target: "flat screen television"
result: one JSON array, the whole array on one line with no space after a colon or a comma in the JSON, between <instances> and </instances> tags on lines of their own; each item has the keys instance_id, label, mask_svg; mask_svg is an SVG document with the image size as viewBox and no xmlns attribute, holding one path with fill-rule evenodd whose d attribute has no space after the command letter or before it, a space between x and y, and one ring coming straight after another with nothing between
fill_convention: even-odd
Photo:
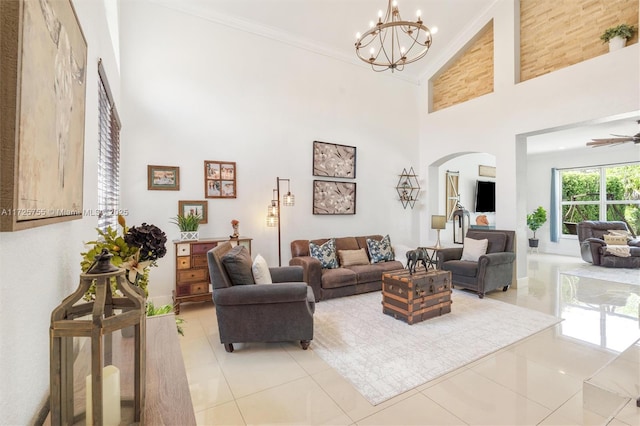
<instances>
[{"instance_id":1,"label":"flat screen television","mask_svg":"<svg viewBox=\"0 0 640 426\"><path fill-rule=\"evenodd\" d=\"M476 184L475 212L495 212L495 182L491 181L482 181L478 180Z\"/></svg>"}]
</instances>

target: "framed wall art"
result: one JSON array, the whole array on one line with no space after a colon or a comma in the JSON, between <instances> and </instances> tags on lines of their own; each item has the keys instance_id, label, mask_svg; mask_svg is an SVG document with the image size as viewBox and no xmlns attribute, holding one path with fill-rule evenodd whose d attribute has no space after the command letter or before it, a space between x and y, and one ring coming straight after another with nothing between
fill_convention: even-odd
<instances>
[{"instance_id":1,"label":"framed wall art","mask_svg":"<svg viewBox=\"0 0 640 426\"><path fill-rule=\"evenodd\" d=\"M446 198L445 200L447 221L452 220L453 214L457 207L460 198L459 197L458 189L459 173L458 171L452 171L446 170Z\"/></svg>"},{"instance_id":2,"label":"framed wall art","mask_svg":"<svg viewBox=\"0 0 640 426\"><path fill-rule=\"evenodd\" d=\"M315 141L313 143L313 176L344 178L356 178L356 147Z\"/></svg>"},{"instance_id":3,"label":"framed wall art","mask_svg":"<svg viewBox=\"0 0 640 426\"><path fill-rule=\"evenodd\" d=\"M496 176L496 167L483 165L479 165L479 173L478 171L479 176L486 177L490 177L495 178Z\"/></svg>"},{"instance_id":4,"label":"framed wall art","mask_svg":"<svg viewBox=\"0 0 640 426\"><path fill-rule=\"evenodd\" d=\"M1 158L0 163L0 231L12 231L81 218L83 214L83 183L87 53L87 44L71 1L43 1L0 1L0 22L2 45L2 71L0 104L2 133L0 137Z\"/></svg>"},{"instance_id":5,"label":"framed wall art","mask_svg":"<svg viewBox=\"0 0 640 426\"><path fill-rule=\"evenodd\" d=\"M201 201L185 200L181 200L179 203L179 209L178 214L185 217L191 215L200 216L201 218L199 224L206 224L208 220L208 209L207 211L208 202L205 200Z\"/></svg>"},{"instance_id":6,"label":"framed wall art","mask_svg":"<svg viewBox=\"0 0 640 426\"><path fill-rule=\"evenodd\" d=\"M322 215L354 215L356 212L356 182L346 182L315 180L313 182L313 214Z\"/></svg>"},{"instance_id":7,"label":"framed wall art","mask_svg":"<svg viewBox=\"0 0 640 426\"><path fill-rule=\"evenodd\" d=\"M149 165L147 166L148 182L148 190L180 190L179 167L171 166Z\"/></svg>"},{"instance_id":8,"label":"framed wall art","mask_svg":"<svg viewBox=\"0 0 640 426\"><path fill-rule=\"evenodd\" d=\"M237 198L237 188L236 184L237 168L235 162L219 161L204 161L204 168L205 198Z\"/></svg>"}]
</instances>

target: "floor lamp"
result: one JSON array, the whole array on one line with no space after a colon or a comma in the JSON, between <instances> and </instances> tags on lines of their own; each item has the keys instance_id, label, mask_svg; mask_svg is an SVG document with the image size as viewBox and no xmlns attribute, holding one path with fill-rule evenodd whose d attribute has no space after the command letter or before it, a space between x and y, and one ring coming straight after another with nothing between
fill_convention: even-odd
<instances>
[{"instance_id":1,"label":"floor lamp","mask_svg":"<svg viewBox=\"0 0 640 426\"><path fill-rule=\"evenodd\" d=\"M271 200L271 203L268 207L267 222L267 226L272 227L278 227L278 265L281 266L281 231L280 208L281 205L280 200L280 182L287 182L287 193L282 198L282 205L287 206L293 206L295 203L295 197L290 190L290 179L284 179L277 177L276 184L276 189L272 190L276 198Z\"/></svg>"},{"instance_id":2,"label":"floor lamp","mask_svg":"<svg viewBox=\"0 0 640 426\"><path fill-rule=\"evenodd\" d=\"M444 215L432 215L431 220L431 228L437 230L437 241L435 247L437 248L441 248L440 237L440 232L441 230L446 228L446 216Z\"/></svg>"}]
</instances>

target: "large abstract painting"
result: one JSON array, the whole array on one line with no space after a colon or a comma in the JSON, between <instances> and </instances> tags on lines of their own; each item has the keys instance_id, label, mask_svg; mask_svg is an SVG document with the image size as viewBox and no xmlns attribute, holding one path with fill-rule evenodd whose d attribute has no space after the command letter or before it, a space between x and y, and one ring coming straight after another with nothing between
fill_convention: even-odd
<instances>
[{"instance_id":1,"label":"large abstract painting","mask_svg":"<svg viewBox=\"0 0 640 426\"><path fill-rule=\"evenodd\" d=\"M345 178L356 178L356 147L329 143L314 141L313 146L313 176Z\"/></svg>"},{"instance_id":2,"label":"large abstract painting","mask_svg":"<svg viewBox=\"0 0 640 426\"><path fill-rule=\"evenodd\" d=\"M352 215L356 213L356 182L343 182L314 180L313 185L313 214L320 215Z\"/></svg>"},{"instance_id":3,"label":"large abstract painting","mask_svg":"<svg viewBox=\"0 0 640 426\"><path fill-rule=\"evenodd\" d=\"M2 100L3 114L10 110L12 117L3 117L3 126L13 120L9 137L3 134L2 145L3 153L12 153L2 159L2 166L12 169L14 178L7 182L8 176L3 173L3 209L12 216L10 221L2 220L2 230L15 230L82 217L84 130L87 54L87 45L71 2L67 0L22 0L2 3L2 35L8 42L3 44L2 59L8 61L7 68L3 68L3 93L11 95ZM11 90L9 85L15 85L16 89Z\"/></svg>"}]
</instances>

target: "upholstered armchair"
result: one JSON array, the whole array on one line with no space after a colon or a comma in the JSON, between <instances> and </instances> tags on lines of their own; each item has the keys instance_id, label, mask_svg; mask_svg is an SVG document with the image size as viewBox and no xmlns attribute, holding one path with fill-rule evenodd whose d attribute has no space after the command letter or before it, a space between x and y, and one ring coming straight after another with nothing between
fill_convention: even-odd
<instances>
[{"instance_id":1,"label":"upholstered armchair","mask_svg":"<svg viewBox=\"0 0 640 426\"><path fill-rule=\"evenodd\" d=\"M233 343L250 342L274 342L299 340L302 348L306 350L313 338L313 316L315 305L313 290L302 279L302 267L292 266L269 268L272 284L254 284L251 256L244 246L233 247L228 241L212 249L207 253L209 269L213 287L213 299L216 311L220 340L227 352L234 352Z\"/></svg>"},{"instance_id":2,"label":"upholstered armchair","mask_svg":"<svg viewBox=\"0 0 640 426\"><path fill-rule=\"evenodd\" d=\"M516 257L514 247L515 231L503 230L476 230L470 229L466 234L464 247L445 248L437 251L437 264L439 269L452 272L452 283L454 287L470 289L476 292L480 298L484 297L485 293L500 288L504 291L511 285Z\"/></svg>"},{"instance_id":3,"label":"upholstered armchair","mask_svg":"<svg viewBox=\"0 0 640 426\"><path fill-rule=\"evenodd\" d=\"M623 250L609 250L606 240L610 236L615 237L616 234L633 236L625 222L621 221L584 221L577 224L578 239L580 244L581 256L584 261L597 265L607 267L630 268L640 268L640 239L622 237L627 242L617 246L625 249Z\"/></svg>"}]
</instances>

